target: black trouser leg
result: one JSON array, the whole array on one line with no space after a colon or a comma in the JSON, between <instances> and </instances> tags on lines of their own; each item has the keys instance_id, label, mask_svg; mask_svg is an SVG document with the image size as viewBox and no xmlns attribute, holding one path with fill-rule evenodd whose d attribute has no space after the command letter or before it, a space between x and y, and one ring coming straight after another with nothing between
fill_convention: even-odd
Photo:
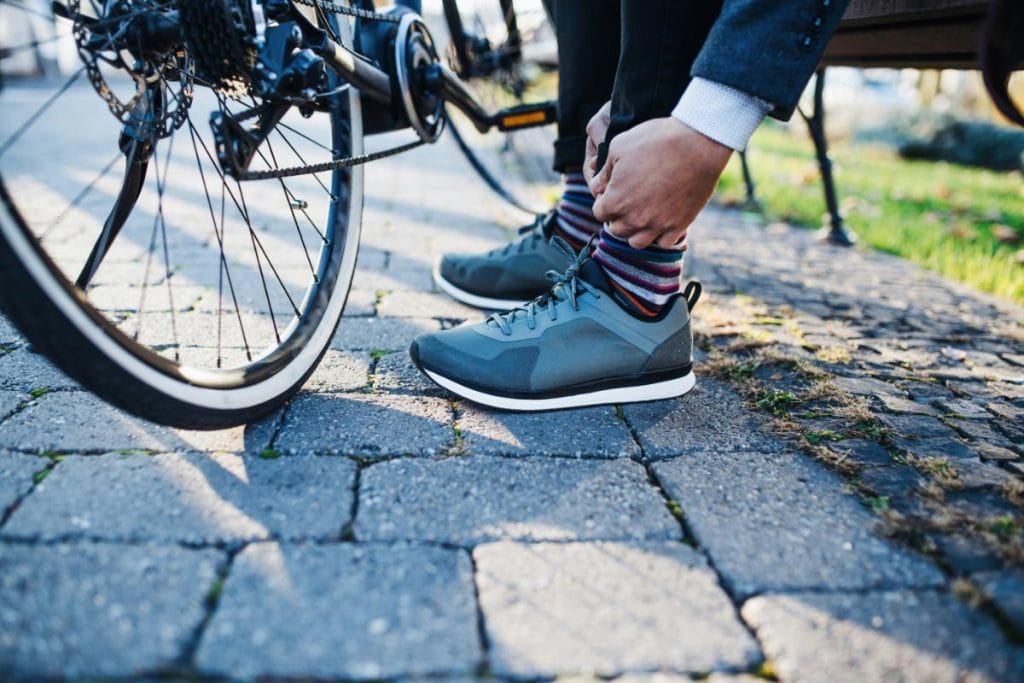
<instances>
[{"instance_id":1,"label":"black trouser leg","mask_svg":"<svg viewBox=\"0 0 1024 683\"><path fill-rule=\"evenodd\" d=\"M610 99L619 57L620 17L620 0L545 0L545 4L556 28L559 55L558 138L555 143L553 168L560 172L582 165L585 153L586 127L593 115Z\"/></svg>"},{"instance_id":2,"label":"black trouser leg","mask_svg":"<svg viewBox=\"0 0 1024 683\"><path fill-rule=\"evenodd\" d=\"M722 0L622 0L621 56L618 63L612 99L612 119L606 141L644 121L669 115L689 82L691 68L721 10Z\"/></svg>"}]
</instances>

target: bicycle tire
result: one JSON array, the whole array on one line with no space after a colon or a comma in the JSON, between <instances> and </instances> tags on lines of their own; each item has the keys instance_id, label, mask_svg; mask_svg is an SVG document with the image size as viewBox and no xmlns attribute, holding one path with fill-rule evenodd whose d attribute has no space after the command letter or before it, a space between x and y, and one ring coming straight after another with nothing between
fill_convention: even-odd
<instances>
[{"instance_id":1,"label":"bicycle tire","mask_svg":"<svg viewBox=\"0 0 1024 683\"><path fill-rule=\"evenodd\" d=\"M0 172L0 306L31 344L73 379L108 402L135 415L170 426L198 429L214 429L243 424L265 416L287 401L303 385L329 347L342 315L354 272L361 228L363 183L361 167L334 170L329 193L331 200L324 228L332 231L317 254L316 289L310 288L302 302L301 315L290 324L282 337L273 321L277 343L252 357L247 343L245 351L251 362L245 365L222 369L219 356L216 368L198 368L177 362L177 348L173 359L131 337L95 305L84 291L76 287L45 249L30 225L8 179ZM353 156L363 152L362 120L357 90L349 89L333 97L329 116L333 151ZM333 24L349 40L347 20ZM290 208L295 197L285 192Z\"/></svg>"},{"instance_id":2,"label":"bicycle tire","mask_svg":"<svg viewBox=\"0 0 1024 683\"><path fill-rule=\"evenodd\" d=\"M508 51L513 60L503 68L481 66L473 48L476 37L466 30L466 23L457 0L443 0L443 15L448 30L449 46L447 51L450 65L463 79L472 83L486 107L492 110L522 104L524 83L521 75L522 59L520 30L513 0L490 0L498 9L490 18L493 24L502 26L504 33L500 34L497 49ZM491 191L513 208L531 214L543 214L547 209L520 196L502 177L507 177L508 155L516 145L517 135L495 131L482 135L459 114L449 107L447 118L449 131L460 152L473 170ZM485 22L478 16L475 23L479 26Z\"/></svg>"}]
</instances>

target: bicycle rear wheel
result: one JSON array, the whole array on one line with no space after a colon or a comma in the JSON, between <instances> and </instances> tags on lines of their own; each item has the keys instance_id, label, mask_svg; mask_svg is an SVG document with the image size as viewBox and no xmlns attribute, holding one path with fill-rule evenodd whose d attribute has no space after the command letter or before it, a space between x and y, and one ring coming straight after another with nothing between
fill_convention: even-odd
<instances>
[{"instance_id":1,"label":"bicycle rear wheel","mask_svg":"<svg viewBox=\"0 0 1024 683\"><path fill-rule=\"evenodd\" d=\"M537 33L544 29L545 15L540 5L529 13L512 0L486 0L469 3L452 0L443 0L444 19L448 32L447 58L452 69L471 84L486 109L493 111L522 104L528 94L534 99L551 99L555 89L552 85L554 74L544 74L539 67L524 60L524 49ZM449 107L447 111L450 131L464 156L484 182L510 205L529 213L543 213L547 208L508 181L512 177L546 172L554 133L551 127L524 130L513 134L496 131L480 134L463 115ZM541 169L521 167L524 159L543 159Z\"/></svg>"},{"instance_id":2,"label":"bicycle rear wheel","mask_svg":"<svg viewBox=\"0 0 1024 683\"><path fill-rule=\"evenodd\" d=\"M145 84L103 60L105 81L122 101L135 102L127 124L115 119L89 82L94 74L83 67L61 83L6 77L0 97L0 306L35 347L88 389L125 410L160 423L188 428L216 428L244 423L268 414L299 389L327 349L342 314L354 270L361 226L363 173L360 167L288 178L238 182L222 172L208 116L225 116L262 104L251 96L212 89L195 70L188 46L178 46L161 62L131 67L148 73ZM274 170L361 154L364 148L358 92L335 83L335 91L319 103L324 112L307 118L293 108L275 127L253 161L252 170ZM350 40L349 20L339 16L328 21L343 43ZM133 7L173 5L161 0L144 0ZM138 151L143 145L152 145L147 159ZM122 226L110 240L111 225ZM70 21L57 32L71 32ZM92 256L106 251L99 264Z\"/></svg>"}]
</instances>

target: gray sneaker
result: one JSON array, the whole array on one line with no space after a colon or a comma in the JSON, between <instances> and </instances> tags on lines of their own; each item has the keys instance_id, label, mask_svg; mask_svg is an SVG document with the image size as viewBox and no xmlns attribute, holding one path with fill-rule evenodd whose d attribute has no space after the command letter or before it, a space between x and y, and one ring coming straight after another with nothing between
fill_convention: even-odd
<instances>
[{"instance_id":1,"label":"gray sneaker","mask_svg":"<svg viewBox=\"0 0 1024 683\"><path fill-rule=\"evenodd\" d=\"M583 253L577 256L557 237L552 241L571 256L571 265L564 274L553 271L548 274L554 285L546 295L506 313L491 315L485 322L418 336L411 346L410 355L416 366L438 385L472 402L509 410L541 410L664 399L684 395L696 384L692 368L692 336L690 312L700 296L700 284L691 281L684 292L671 300L657 318L644 318L611 286L600 267Z\"/></svg>"},{"instance_id":2,"label":"gray sneaker","mask_svg":"<svg viewBox=\"0 0 1024 683\"><path fill-rule=\"evenodd\" d=\"M564 268L564 257L559 250L549 243L553 222L553 214L548 214L520 230L524 237L505 246L479 255L459 254L445 254L434 269L434 280L439 288L460 302L483 309L504 311L522 305L548 291L552 285L546 277L547 270Z\"/></svg>"}]
</instances>

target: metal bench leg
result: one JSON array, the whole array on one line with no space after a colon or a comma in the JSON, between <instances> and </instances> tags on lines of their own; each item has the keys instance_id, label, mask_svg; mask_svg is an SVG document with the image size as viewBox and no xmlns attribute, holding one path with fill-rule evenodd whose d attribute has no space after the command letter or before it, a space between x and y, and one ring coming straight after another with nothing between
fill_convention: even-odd
<instances>
[{"instance_id":1,"label":"metal bench leg","mask_svg":"<svg viewBox=\"0 0 1024 683\"><path fill-rule=\"evenodd\" d=\"M746 192L745 209L752 211L761 211L761 206L756 194L756 185L751 172L746 151L739 152L743 178L745 185Z\"/></svg>"},{"instance_id":2,"label":"metal bench leg","mask_svg":"<svg viewBox=\"0 0 1024 683\"><path fill-rule=\"evenodd\" d=\"M845 228L839 206L832 166L828 151L828 142L825 130L825 113L823 101L823 95L825 80L825 68L816 71L813 107L813 113L809 116L801 110L801 114L807 125L813 141L821 174L830 224L820 230L820 237L827 242L841 246L852 246L857 238Z\"/></svg>"}]
</instances>

